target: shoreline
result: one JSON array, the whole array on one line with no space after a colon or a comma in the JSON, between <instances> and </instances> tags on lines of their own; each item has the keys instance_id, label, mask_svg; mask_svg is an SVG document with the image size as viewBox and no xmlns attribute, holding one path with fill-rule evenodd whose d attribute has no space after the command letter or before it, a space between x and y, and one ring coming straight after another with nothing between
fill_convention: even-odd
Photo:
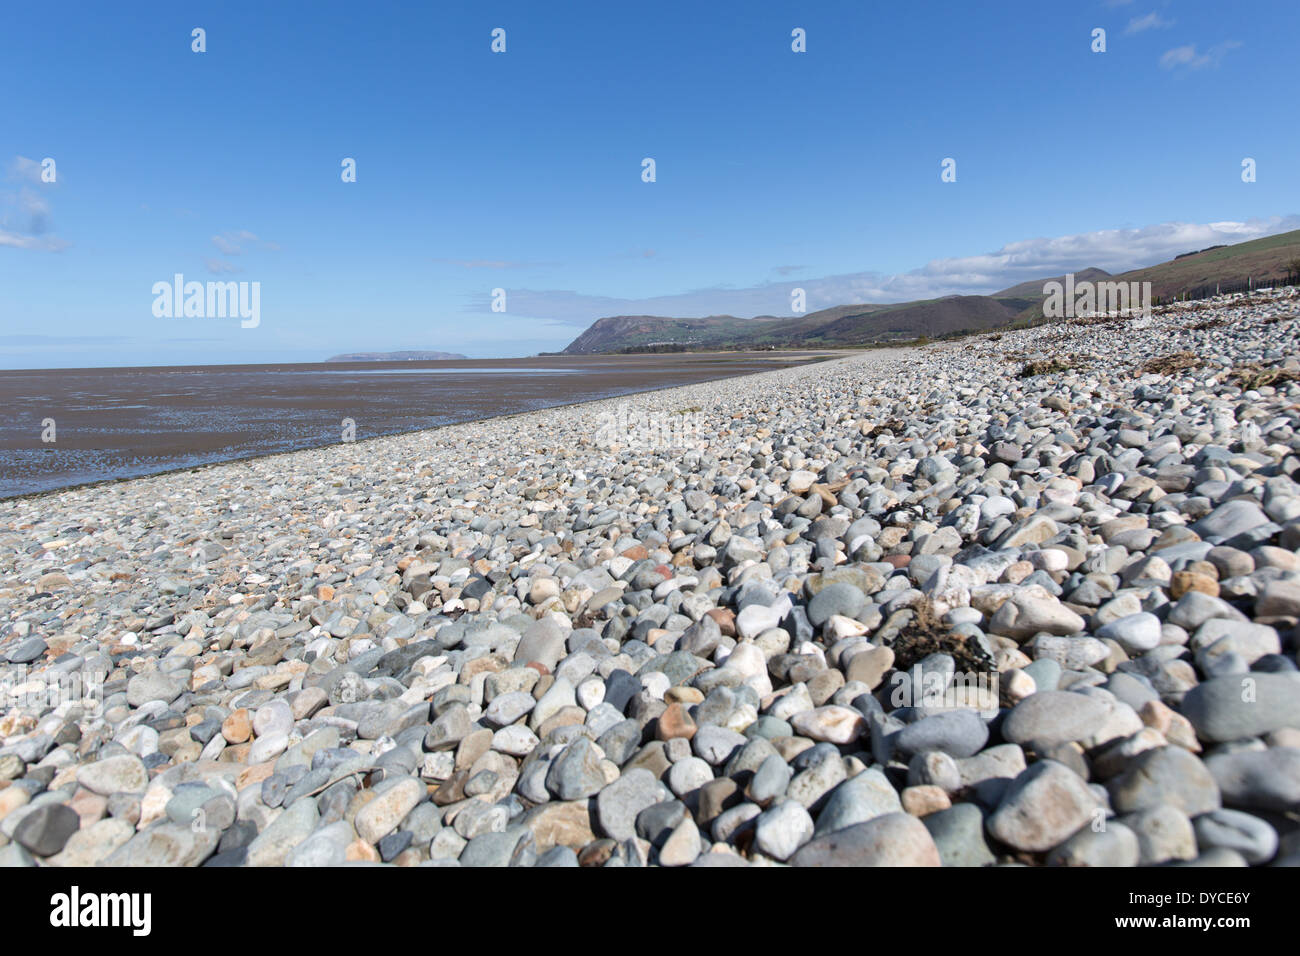
<instances>
[{"instance_id":1,"label":"shoreline","mask_svg":"<svg viewBox=\"0 0 1300 956\"><path fill-rule=\"evenodd\" d=\"M1168 309L1149 318L1080 320L657 389L0 503L0 685L7 694L0 723L2 865L793 866L1300 865L1300 858L1300 559L1300 366L1294 293Z\"/></svg>"},{"instance_id":2,"label":"shoreline","mask_svg":"<svg viewBox=\"0 0 1300 956\"><path fill-rule=\"evenodd\" d=\"M808 357L798 364L701 379L694 383L656 386L599 399L583 399L514 412L469 418L440 425L394 431L349 442L336 441L271 452L256 451L201 463L170 466L146 474L94 479L46 489L0 496L0 506L7 502L196 471L221 466L328 448L338 445L367 442L544 411L677 388L687 388L694 384L722 381L836 361L857 353L840 354L813 350L792 350L784 353L729 352L724 355L740 357L761 356L758 360L768 360L768 356ZM498 365L506 360L449 360L434 362L387 362L317 363L323 370L353 372L377 371L392 372L427 367L446 368L471 368ZM168 370L203 372L213 370L277 370L279 365L262 366L160 367ZM684 353L685 357L696 356L706 360L720 353ZM112 372L149 371L154 367L139 368L108 369ZM576 361L587 361L591 356L573 356ZM614 363L624 357L608 356ZM651 360L661 360L656 356L645 356ZM79 369L62 371L104 371ZM769 359L779 363L780 357ZM509 360L523 363L529 360Z\"/></svg>"}]
</instances>

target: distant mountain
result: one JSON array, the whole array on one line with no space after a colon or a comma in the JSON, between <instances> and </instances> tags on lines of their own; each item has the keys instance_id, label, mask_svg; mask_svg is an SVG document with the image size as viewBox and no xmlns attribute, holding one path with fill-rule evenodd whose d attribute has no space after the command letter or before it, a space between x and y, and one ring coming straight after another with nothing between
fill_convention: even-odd
<instances>
[{"instance_id":1,"label":"distant mountain","mask_svg":"<svg viewBox=\"0 0 1300 956\"><path fill-rule=\"evenodd\" d=\"M1050 281L1064 282L1064 275L1024 282L990 295L953 296L904 303L845 305L797 316L760 316L749 320L730 316L684 318L638 315L600 318L568 345L562 354L584 354L640 351L847 347L988 330L1042 319L1043 286ZM1300 263L1300 230L1256 240L1186 253L1168 262L1116 275L1094 267L1074 272L1075 281L1151 281L1153 300L1166 302L1177 296L1203 297L1212 294L1221 282L1226 293L1251 282L1258 287L1296 279L1295 264Z\"/></svg>"},{"instance_id":2,"label":"distant mountain","mask_svg":"<svg viewBox=\"0 0 1300 956\"><path fill-rule=\"evenodd\" d=\"M959 331L973 331L1005 325L1039 299L1027 297L954 296L899 304L866 304L837 306L809 314L786 317L764 316L748 319L722 315L696 319L649 316L616 316L599 319L564 350L564 354L588 354L627 351L653 351L672 345L696 349L800 348L833 347L914 338L920 335L935 337Z\"/></svg>"},{"instance_id":3,"label":"distant mountain","mask_svg":"<svg viewBox=\"0 0 1300 956\"><path fill-rule=\"evenodd\" d=\"M645 315L601 317L564 349L565 354L588 354L612 352L634 347L651 347L663 344L680 344L699 347L711 347L727 336L744 336L749 334L749 321L731 316L718 316L696 319L682 319Z\"/></svg>"},{"instance_id":4,"label":"distant mountain","mask_svg":"<svg viewBox=\"0 0 1300 956\"><path fill-rule=\"evenodd\" d=\"M468 357L462 354L438 351L395 351L391 352L369 352L341 354L328 358L326 362L380 362L462 360Z\"/></svg>"}]
</instances>

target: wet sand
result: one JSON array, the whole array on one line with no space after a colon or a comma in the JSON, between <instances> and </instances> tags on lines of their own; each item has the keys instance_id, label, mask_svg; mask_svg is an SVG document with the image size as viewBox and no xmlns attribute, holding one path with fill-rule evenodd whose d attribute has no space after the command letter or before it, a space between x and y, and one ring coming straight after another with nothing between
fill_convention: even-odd
<instances>
[{"instance_id":1,"label":"wet sand","mask_svg":"<svg viewBox=\"0 0 1300 956\"><path fill-rule=\"evenodd\" d=\"M614 356L562 356L422 362L376 362L98 369L0 371L0 402L8 412L0 424L0 498L100 481L134 477L216 462L333 444L343 440L344 418L353 420L356 440L672 386L685 385L807 363L843 352L731 352ZM42 441L46 419L54 419L54 442Z\"/></svg>"}]
</instances>

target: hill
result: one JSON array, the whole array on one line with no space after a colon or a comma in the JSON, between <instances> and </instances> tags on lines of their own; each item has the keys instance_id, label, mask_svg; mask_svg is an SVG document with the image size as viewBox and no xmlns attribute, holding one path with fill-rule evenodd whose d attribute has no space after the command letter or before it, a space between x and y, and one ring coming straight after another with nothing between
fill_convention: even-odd
<instances>
[{"instance_id":1,"label":"hill","mask_svg":"<svg viewBox=\"0 0 1300 956\"><path fill-rule=\"evenodd\" d=\"M749 320L726 315L694 319L647 316L616 316L599 319L565 348L563 354L585 354L661 350L670 345L695 349L741 349L785 347L836 347L913 338L922 335L933 337L1006 326L1039 299L1026 297L953 296L899 304L867 304L838 306L796 317L760 316Z\"/></svg>"},{"instance_id":2,"label":"hill","mask_svg":"<svg viewBox=\"0 0 1300 956\"><path fill-rule=\"evenodd\" d=\"M1295 281L1295 271L1289 265L1300 258L1300 230L1290 232L1231 245L1216 246L1194 253L1181 255L1173 260L1153 266L1129 271L1114 277L1117 281L1151 281L1153 298L1167 301L1175 297L1199 298L1214 294L1215 285L1223 287L1245 285L1250 281L1257 287L1281 283L1290 276Z\"/></svg>"},{"instance_id":3,"label":"hill","mask_svg":"<svg viewBox=\"0 0 1300 956\"><path fill-rule=\"evenodd\" d=\"M843 347L928 337L935 338L1026 323L1042 318L1043 286L1050 281L1064 282L1064 275L1023 282L991 295L961 295L903 303L842 305L799 316L760 316L749 320L729 315L694 318L651 316L614 316L599 319L564 349L562 355L656 350ZM1300 234L1300 230L1256 240L1185 253L1168 262L1115 275L1093 267L1074 272L1075 281L1151 282L1153 301L1168 301L1176 297L1198 298L1247 287L1252 282L1256 287L1300 279L1291 265L1300 261Z\"/></svg>"},{"instance_id":4,"label":"hill","mask_svg":"<svg viewBox=\"0 0 1300 956\"><path fill-rule=\"evenodd\" d=\"M818 329L849 317L895 308L891 305L864 304L833 307L804 315L786 316L763 316L747 319L727 315L698 318L677 318L643 315L600 318L565 348L562 354L590 354L652 349L670 344L705 349L751 348L793 345L806 338L811 341Z\"/></svg>"}]
</instances>

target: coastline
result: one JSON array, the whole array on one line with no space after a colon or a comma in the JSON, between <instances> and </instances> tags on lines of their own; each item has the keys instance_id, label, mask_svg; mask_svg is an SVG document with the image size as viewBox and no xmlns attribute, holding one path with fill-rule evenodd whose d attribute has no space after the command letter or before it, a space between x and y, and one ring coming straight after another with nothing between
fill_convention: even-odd
<instances>
[{"instance_id":1,"label":"coastline","mask_svg":"<svg viewBox=\"0 0 1300 956\"><path fill-rule=\"evenodd\" d=\"M1066 322L554 407L0 503L0 643L10 704L0 721L0 759L11 779L0 864L27 865L769 866L1240 865L1300 863L1300 824L1276 808L1300 787L1300 451L1296 297L1292 291L1167 309L1151 317ZM40 808L71 801L87 810L84 819ZM211 825L189 826L196 807Z\"/></svg>"},{"instance_id":2,"label":"coastline","mask_svg":"<svg viewBox=\"0 0 1300 956\"><path fill-rule=\"evenodd\" d=\"M345 442L334 440L276 451L249 450L208 461L170 465L145 473L74 482L56 487L0 496L2 502L161 476L330 447ZM469 370L506 364L534 370L557 368L555 362L533 357L516 360L453 360L433 362L377 362L323 363L285 368L296 371L318 368L325 371L358 373ZM784 369L840 359L844 353L813 350L794 350L786 353L729 352L725 353L688 353L682 357L713 364L734 360L749 364L756 361L775 364L787 361L798 363L779 366ZM469 417L462 421L415 428L402 428L356 440L363 442L540 411L603 400L582 398L519 411ZM65 372L118 372L151 371L200 373L213 370L254 372L284 370L279 366L217 366L207 367L151 369L59 370ZM777 369L728 373L724 365L715 376L700 378L697 382L721 381ZM666 385L654 385L606 397L624 397L691 385L675 383ZM607 360L621 371L638 371L624 356L610 356ZM590 364L593 357L572 357L574 362ZM634 356L633 359L662 360L653 356ZM35 376L40 373L23 371L14 374Z\"/></svg>"},{"instance_id":3,"label":"coastline","mask_svg":"<svg viewBox=\"0 0 1300 956\"><path fill-rule=\"evenodd\" d=\"M173 478L183 475L244 466L250 468L257 463L300 457L305 459L332 451L371 449L396 440L417 440L421 436L436 436L458 429L493 426L519 420L524 421L545 420L552 415L563 412L598 413L635 399L642 399L652 396L669 396L680 391L683 402L693 398L692 391L704 386L727 382L746 382L843 362L867 356L893 358L916 349L912 347L898 348L879 348L811 360L803 364L705 380L687 385L670 385L612 396L547 406L542 408L472 419L425 428L285 451L250 455L189 466L182 466L146 475L112 478L0 498L0 515L7 505L29 500L55 497L65 494Z\"/></svg>"}]
</instances>

